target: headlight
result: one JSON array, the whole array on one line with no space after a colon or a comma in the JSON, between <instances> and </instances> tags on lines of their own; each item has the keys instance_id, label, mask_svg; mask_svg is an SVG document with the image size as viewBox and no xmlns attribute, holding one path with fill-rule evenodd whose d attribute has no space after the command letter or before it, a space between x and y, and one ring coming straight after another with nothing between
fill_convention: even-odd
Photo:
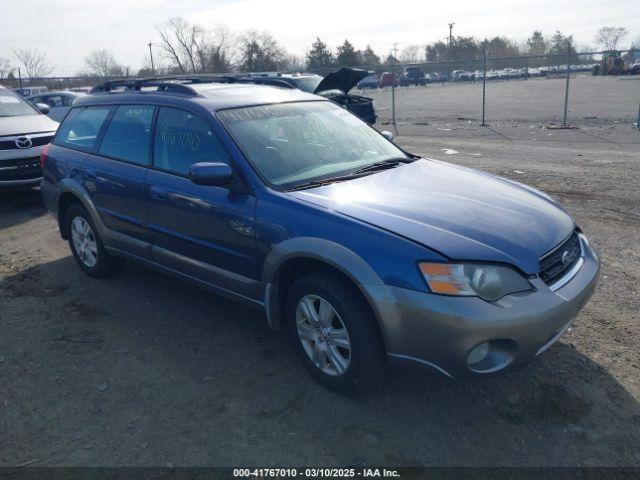
<instances>
[{"instance_id":1,"label":"headlight","mask_svg":"<svg viewBox=\"0 0 640 480\"><path fill-rule=\"evenodd\" d=\"M495 301L508 294L534 289L532 285L521 275L511 268L505 266L481 264L470 264L420 263L419 268L432 292L438 294L462 296L477 296L488 301Z\"/></svg>"}]
</instances>

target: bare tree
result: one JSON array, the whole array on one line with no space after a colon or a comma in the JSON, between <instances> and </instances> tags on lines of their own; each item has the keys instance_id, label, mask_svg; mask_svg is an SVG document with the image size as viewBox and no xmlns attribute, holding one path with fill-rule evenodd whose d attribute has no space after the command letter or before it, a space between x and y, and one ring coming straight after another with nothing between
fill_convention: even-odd
<instances>
[{"instance_id":1,"label":"bare tree","mask_svg":"<svg viewBox=\"0 0 640 480\"><path fill-rule=\"evenodd\" d=\"M417 63L419 60L419 53L421 49L419 45L409 45L401 51L399 56L399 60L404 63Z\"/></svg>"},{"instance_id":2,"label":"bare tree","mask_svg":"<svg viewBox=\"0 0 640 480\"><path fill-rule=\"evenodd\" d=\"M98 76L108 77L111 76L120 76L124 75L125 69L122 65L118 63L112 53L105 49L99 49L91 52L84 60L90 74Z\"/></svg>"},{"instance_id":3,"label":"bare tree","mask_svg":"<svg viewBox=\"0 0 640 480\"><path fill-rule=\"evenodd\" d=\"M14 68L9 59L4 58L0 56L0 79L4 78L8 76L13 72Z\"/></svg>"},{"instance_id":4,"label":"bare tree","mask_svg":"<svg viewBox=\"0 0 640 480\"><path fill-rule=\"evenodd\" d=\"M173 71L179 73L200 73L227 72L237 64L239 60L241 46L234 34L225 27L218 26L210 30L205 29L199 25L189 23L181 17L175 17L162 24L158 25L156 29L160 37L160 47L163 57Z\"/></svg>"},{"instance_id":5,"label":"bare tree","mask_svg":"<svg viewBox=\"0 0 640 480\"><path fill-rule=\"evenodd\" d=\"M247 72L272 71L285 67L285 58L286 52L277 42L275 38L267 31L260 32L253 30L246 32L241 41L242 45L242 52L240 70Z\"/></svg>"},{"instance_id":6,"label":"bare tree","mask_svg":"<svg viewBox=\"0 0 640 480\"><path fill-rule=\"evenodd\" d=\"M12 51L16 59L24 66L27 76L31 79L44 77L48 75L53 71L53 67L48 63L46 54L35 49L24 48L26 49L13 49Z\"/></svg>"},{"instance_id":7,"label":"bare tree","mask_svg":"<svg viewBox=\"0 0 640 480\"><path fill-rule=\"evenodd\" d=\"M291 53L285 53L283 60L283 68L289 71L296 72L304 72L306 65L305 57Z\"/></svg>"},{"instance_id":8,"label":"bare tree","mask_svg":"<svg viewBox=\"0 0 640 480\"><path fill-rule=\"evenodd\" d=\"M595 42L600 45L606 50L616 50L618 43L623 39L628 36L628 32L626 28L622 27L617 27L607 26L600 28L595 38Z\"/></svg>"},{"instance_id":9,"label":"bare tree","mask_svg":"<svg viewBox=\"0 0 640 480\"><path fill-rule=\"evenodd\" d=\"M173 17L166 22L158 26L157 29L161 40L160 47L165 57L175 68L180 73L193 73L202 72L203 68L202 60L206 46L206 34L203 28L197 25L190 24L181 17Z\"/></svg>"}]
</instances>

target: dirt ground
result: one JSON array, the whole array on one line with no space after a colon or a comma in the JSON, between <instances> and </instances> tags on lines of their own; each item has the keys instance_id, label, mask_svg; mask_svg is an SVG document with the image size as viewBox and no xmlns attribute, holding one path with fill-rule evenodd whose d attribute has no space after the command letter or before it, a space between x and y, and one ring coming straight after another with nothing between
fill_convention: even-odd
<instances>
[{"instance_id":1,"label":"dirt ground","mask_svg":"<svg viewBox=\"0 0 640 480\"><path fill-rule=\"evenodd\" d=\"M469 465L640 466L640 292L640 201L638 171L640 160L640 133L626 126L558 131L526 126L498 125L483 129L462 122L431 126L401 125L398 142L411 151L507 176L543 189L564 203L601 254L603 269L597 292L561 341L523 370L490 378L452 380L421 371L392 371L369 396L353 400L340 397L312 383L282 335L270 332L261 313L130 263L112 279L96 280L82 274L58 234L54 220L45 214L37 193L0 195L0 465L200 466L331 465Z\"/></svg>"}]
</instances>

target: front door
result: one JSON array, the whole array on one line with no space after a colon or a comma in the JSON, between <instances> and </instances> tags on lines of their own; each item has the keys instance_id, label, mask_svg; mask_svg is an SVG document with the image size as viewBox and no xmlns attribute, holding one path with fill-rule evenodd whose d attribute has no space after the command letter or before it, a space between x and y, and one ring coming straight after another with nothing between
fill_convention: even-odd
<instances>
[{"instance_id":1,"label":"front door","mask_svg":"<svg viewBox=\"0 0 640 480\"><path fill-rule=\"evenodd\" d=\"M234 192L225 187L195 185L188 178L188 171L195 162L230 162L229 154L206 122L198 116L184 110L162 107L158 115L154 137L154 169L148 173L146 180L149 227L153 234L153 255L154 261L179 272L240 295L258 300L261 295L259 287L256 258L256 245L254 223L255 199L252 195Z\"/></svg>"}]
</instances>

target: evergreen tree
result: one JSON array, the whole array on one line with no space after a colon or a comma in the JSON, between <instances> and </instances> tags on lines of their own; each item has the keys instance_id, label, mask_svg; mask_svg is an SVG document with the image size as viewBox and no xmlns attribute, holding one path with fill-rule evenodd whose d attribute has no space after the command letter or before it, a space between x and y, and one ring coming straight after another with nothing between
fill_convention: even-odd
<instances>
[{"instance_id":1,"label":"evergreen tree","mask_svg":"<svg viewBox=\"0 0 640 480\"><path fill-rule=\"evenodd\" d=\"M380 64L380 58L373 50L368 44L362 53L362 64L368 66L375 66Z\"/></svg>"},{"instance_id":2,"label":"evergreen tree","mask_svg":"<svg viewBox=\"0 0 640 480\"><path fill-rule=\"evenodd\" d=\"M356 51L353 45L349 41L345 39L344 43L337 48L336 62L338 66L356 66L362 63L360 56L360 52Z\"/></svg>"},{"instance_id":3,"label":"evergreen tree","mask_svg":"<svg viewBox=\"0 0 640 480\"><path fill-rule=\"evenodd\" d=\"M306 60L307 68L314 69L333 66L334 62L334 58L327 45L318 38L316 38L311 47L311 49L306 56Z\"/></svg>"}]
</instances>

